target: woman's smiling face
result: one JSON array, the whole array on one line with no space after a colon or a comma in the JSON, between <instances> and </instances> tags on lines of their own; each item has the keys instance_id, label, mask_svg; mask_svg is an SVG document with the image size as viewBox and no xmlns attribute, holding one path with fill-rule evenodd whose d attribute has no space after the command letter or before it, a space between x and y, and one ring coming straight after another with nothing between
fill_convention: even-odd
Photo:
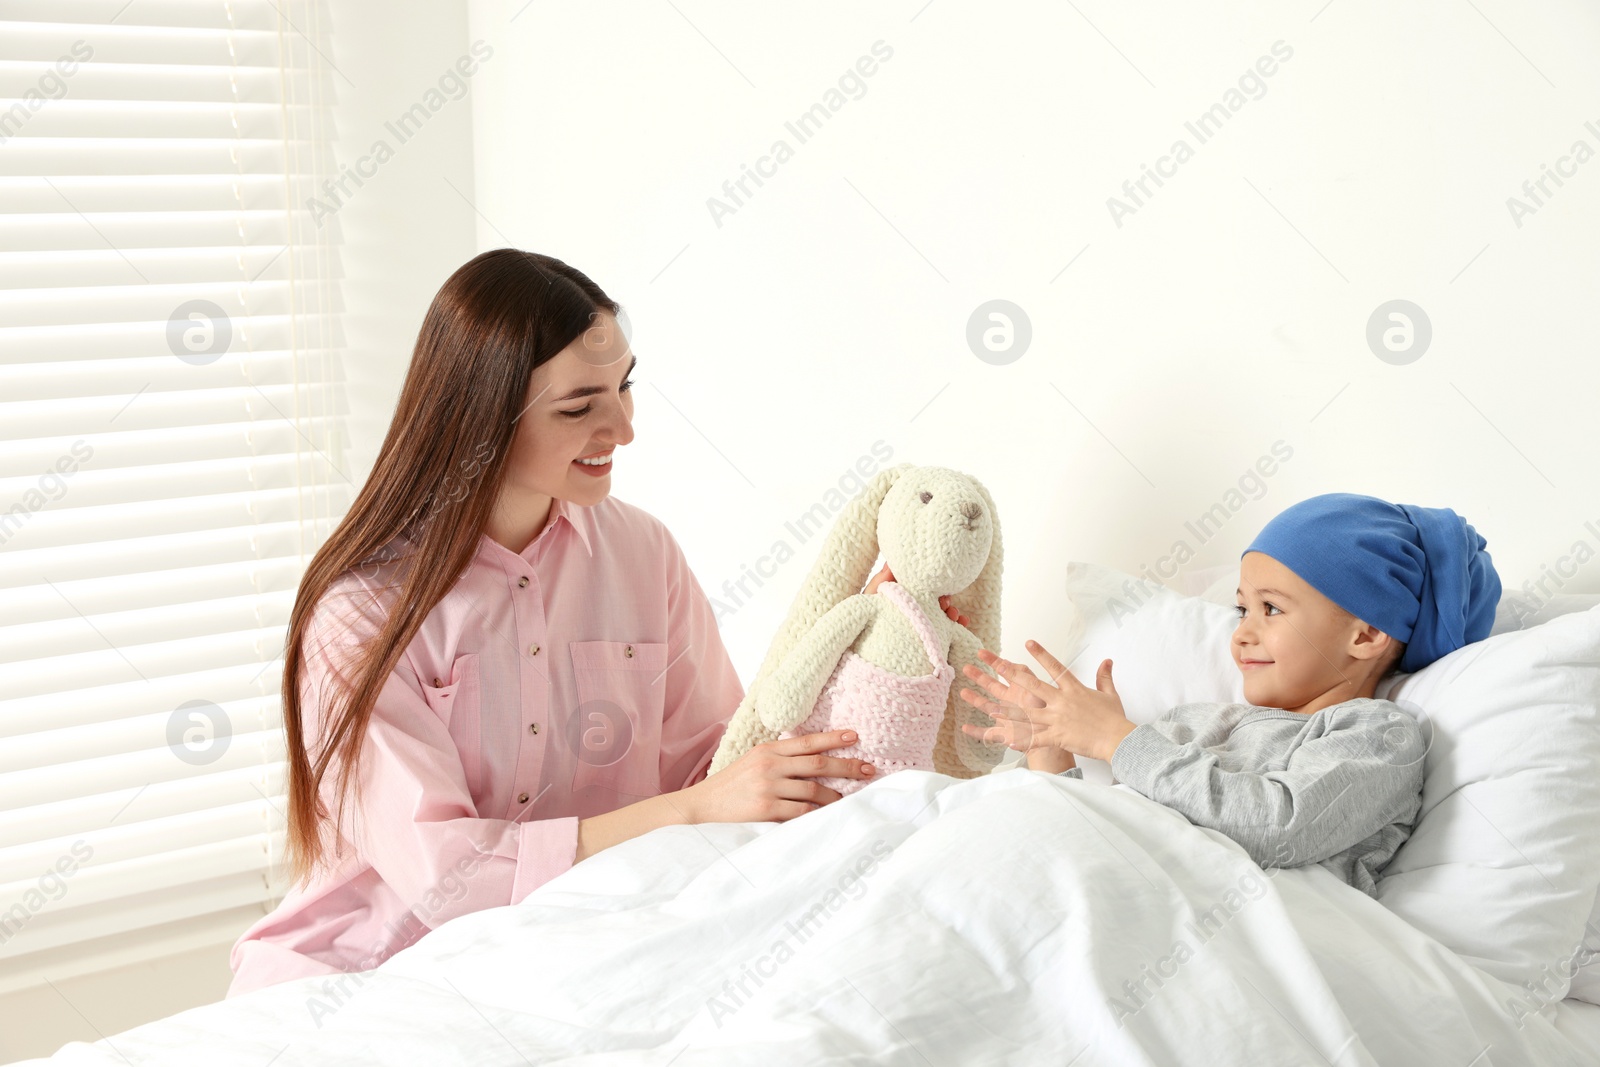
<instances>
[{"instance_id":1,"label":"woman's smiling face","mask_svg":"<svg viewBox=\"0 0 1600 1067\"><path fill-rule=\"evenodd\" d=\"M1306 713L1361 696L1371 696L1377 679L1373 674L1380 655L1390 645L1380 631L1348 614L1274 558L1253 550L1242 557L1236 609L1241 616L1230 646L1235 663L1242 672L1246 700L1253 705Z\"/></svg>"},{"instance_id":2,"label":"woman's smiling face","mask_svg":"<svg viewBox=\"0 0 1600 1067\"><path fill-rule=\"evenodd\" d=\"M637 361L615 317L602 310L593 316L593 324L569 346L534 370L531 376L525 404L511 446L506 475L508 486L586 506L596 504L608 494L615 447L632 442L633 402L629 377Z\"/></svg>"}]
</instances>

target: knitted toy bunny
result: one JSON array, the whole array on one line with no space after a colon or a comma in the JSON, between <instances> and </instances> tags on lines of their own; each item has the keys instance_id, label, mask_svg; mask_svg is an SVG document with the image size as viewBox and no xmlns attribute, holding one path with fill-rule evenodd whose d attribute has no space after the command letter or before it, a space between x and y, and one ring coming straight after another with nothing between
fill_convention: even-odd
<instances>
[{"instance_id":1,"label":"knitted toy bunny","mask_svg":"<svg viewBox=\"0 0 1600 1067\"><path fill-rule=\"evenodd\" d=\"M707 773L716 773L758 744L782 737L847 728L856 731L857 743L831 751L830 756L867 759L883 774L915 767L966 779L991 770L1005 752L1004 744L983 744L959 730L960 723L993 726L991 717L968 705L952 682L963 664L976 663L979 647L998 648L1002 543L998 516L988 491L974 479L952 469L904 464L882 471L839 515L756 676L727 727ZM895 579L881 584L876 595L860 593L880 550ZM845 795L868 782L820 776L814 780ZM937 601L944 594L972 626L970 631L945 615Z\"/></svg>"}]
</instances>

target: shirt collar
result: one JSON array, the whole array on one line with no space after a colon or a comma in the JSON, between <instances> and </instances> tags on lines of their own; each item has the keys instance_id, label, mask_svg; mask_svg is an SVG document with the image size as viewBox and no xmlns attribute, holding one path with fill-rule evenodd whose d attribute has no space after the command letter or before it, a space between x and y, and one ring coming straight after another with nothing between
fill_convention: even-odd
<instances>
[{"instance_id":1,"label":"shirt collar","mask_svg":"<svg viewBox=\"0 0 1600 1067\"><path fill-rule=\"evenodd\" d=\"M575 505L559 498L553 498L545 526L520 553L510 553L528 562L535 562L542 552L545 540L557 526L565 525L573 530L589 556L593 558L591 508ZM509 553L485 532L480 535L480 552L494 552L496 548Z\"/></svg>"},{"instance_id":2,"label":"shirt collar","mask_svg":"<svg viewBox=\"0 0 1600 1067\"><path fill-rule=\"evenodd\" d=\"M547 523L547 527L559 521L563 521L575 531L589 556L593 557L591 534L592 523L591 508L575 504L555 497L552 501L552 514Z\"/></svg>"},{"instance_id":3,"label":"shirt collar","mask_svg":"<svg viewBox=\"0 0 1600 1067\"><path fill-rule=\"evenodd\" d=\"M544 525L544 529L539 532L523 551L523 555L533 552L540 539L545 536L560 523L565 523L578 533L578 540L584 542L584 552L589 553L589 558L594 558L594 546L589 538L590 510L565 500L558 498L550 498L550 516Z\"/></svg>"}]
</instances>

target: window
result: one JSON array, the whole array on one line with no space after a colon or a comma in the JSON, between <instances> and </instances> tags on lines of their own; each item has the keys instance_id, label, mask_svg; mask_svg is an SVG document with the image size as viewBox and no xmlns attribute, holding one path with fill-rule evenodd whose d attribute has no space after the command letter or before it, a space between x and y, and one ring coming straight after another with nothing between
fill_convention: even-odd
<instances>
[{"instance_id":1,"label":"window","mask_svg":"<svg viewBox=\"0 0 1600 1067\"><path fill-rule=\"evenodd\" d=\"M314 218L309 203L332 170L330 112L338 75L328 58L327 17L321 0L167 0L155 3L25 0L0 10L0 594L0 991L234 938L281 895L284 771L279 688L286 624L303 567L355 496L343 459L346 411L339 356L339 266L334 221Z\"/></svg>"}]
</instances>

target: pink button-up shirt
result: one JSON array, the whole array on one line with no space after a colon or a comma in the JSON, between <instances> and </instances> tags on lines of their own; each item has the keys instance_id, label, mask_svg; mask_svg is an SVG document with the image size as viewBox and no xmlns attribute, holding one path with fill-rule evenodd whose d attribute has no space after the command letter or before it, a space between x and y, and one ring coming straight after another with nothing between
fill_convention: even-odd
<instances>
[{"instance_id":1,"label":"pink button-up shirt","mask_svg":"<svg viewBox=\"0 0 1600 1067\"><path fill-rule=\"evenodd\" d=\"M575 863L578 820L691 785L701 778L744 691L719 636L712 608L665 525L638 508L610 497L589 508L556 499L544 529L518 554L483 535L469 569L428 615L382 688L370 720L358 773L359 800L347 800L343 860L290 890L278 907L251 926L233 947L231 996L294 977L370 969L453 916L515 903ZM335 660L346 678L352 650L371 639L381 618L373 593L392 580L394 563L347 571L320 602L308 631L301 693L309 737L316 738ZM334 767L322 792L331 814Z\"/></svg>"}]
</instances>

